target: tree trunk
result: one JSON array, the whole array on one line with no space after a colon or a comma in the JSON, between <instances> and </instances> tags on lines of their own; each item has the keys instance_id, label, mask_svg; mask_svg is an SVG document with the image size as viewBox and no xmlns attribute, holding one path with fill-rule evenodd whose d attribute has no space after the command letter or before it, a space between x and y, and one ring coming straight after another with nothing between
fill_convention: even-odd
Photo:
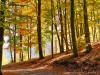
<instances>
[{"instance_id":1,"label":"tree trunk","mask_svg":"<svg viewBox=\"0 0 100 75\"><path fill-rule=\"evenodd\" d=\"M2 56L3 52L2 54L3 50L2 52L3 48L2 50L3 43L3 39L4 29L3 27L0 27L0 75L2 75L1 68L2 70ZM2 21L1 20L1 22L2 22ZM2 24L1 23L1 25L2 25Z\"/></svg>"},{"instance_id":2,"label":"tree trunk","mask_svg":"<svg viewBox=\"0 0 100 75\"><path fill-rule=\"evenodd\" d=\"M83 4L84 4L83 8L84 16L84 30L85 34L86 46L86 51L87 53L91 51L92 49L90 42L90 35L89 30L88 21L87 8L87 4L86 0L83 0Z\"/></svg>"},{"instance_id":3,"label":"tree trunk","mask_svg":"<svg viewBox=\"0 0 100 75\"><path fill-rule=\"evenodd\" d=\"M30 51L30 57L29 57L31 60L31 53L32 55L31 50L31 24L30 26L30 37L29 35L30 43L30 49L29 47Z\"/></svg>"},{"instance_id":4,"label":"tree trunk","mask_svg":"<svg viewBox=\"0 0 100 75\"><path fill-rule=\"evenodd\" d=\"M28 60L30 59L29 52L30 54L29 49L29 35L28 38Z\"/></svg>"},{"instance_id":5,"label":"tree trunk","mask_svg":"<svg viewBox=\"0 0 100 75\"><path fill-rule=\"evenodd\" d=\"M65 13L64 17L65 23L65 38L66 50L67 52L69 49L68 44L67 31L67 27L66 14L66 0L65 1Z\"/></svg>"},{"instance_id":6,"label":"tree trunk","mask_svg":"<svg viewBox=\"0 0 100 75\"><path fill-rule=\"evenodd\" d=\"M14 64L16 61L16 23L15 25L13 34L14 36ZM15 7L15 13L16 11L16 5ZM15 15L15 19L16 21L16 17Z\"/></svg>"},{"instance_id":7,"label":"tree trunk","mask_svg":"<svg viewBox=\"0 0 100 75\"><path fill-rule=\"evenodd\" d=\"M23 56L22 45L22 35L20 33L20 49L21 47L20 54L20 61L23 61Z\"/></svg>"},{"instance_id":8,"label":"tree trunk","mask_svg":"<svg viewBox=\"0 0 100 75\"><path fill-rule=\"evenodd\" d=\"M59 33L57 29L57 25L55 24L54 24L57 35L59 46L60 52L61 50L61 46Z\"/></svg>"},{"instance_id":9,"label":"tree trunk","mask_svg":"<svg viewBox=\"0 0 100 75\"><path fill-rule=\"evenodd\" d=\"M41 44L42 46L41 37L41 0L38 0L38 17L37 15L38 22L37 26L38 38L38 44L39 54L39 58L42 59L43 57L42 47Z\"/></svg>"},{"instance_id":10,"label":"tree trunk","mask_svg":"<svg viewBox=\"0 0 100 75\"><path fill-rule=\"evenodd\" d=\"M52 35L51 46L51 51L52 57L53 59L53 9L54 7L53 0L51 0L51 14L52 18L51 19L52 23L51 28Z\"/></svg>"},{"instance_id":11,"label":"tree trunk","mask_svg":"<svg viewBox=\"0 0 100 75\"><path fill-rule=\"evenodd\" d=\"M16 24L15 26L14 37L14 64L16 61Z\"/></svg>"},{"instance_id":12,"label":"tree trunk","mask_svg":"<svg viewBox=\"0 0 100 75\"><path fill-rule=\"evenodd\" d=\"M31 60L31 53L32 55L31 46L31 40L30 42L30 57L29 57ZM31 38L31 37L30 36L30 38Z\"/></svg>"},{"instance_id":13,"label":"tree trunk","mask_svg":"<svg viewBox=\"0 0 100 75\"><path fill-rule=\"evenodd\" d=\"M73 54L76 58L77 55L78 57L77 48L76 42L75 33L74 20L74 0L71 0L71 27L72 39L72 44L73 50Z\"/></svg>"},{"instance_id":14,"label":"tree trunk","mask_svg":"<svg viewBox=\"0 0 100 75\"><path fill-rule=\"evenodd\" d=\"M58 11L59 19L61 27L61 48L60 53L63 53L64 51L64 41L63 43L64 39L64 35L63 26L62 17L62 13L61 4L60 0L58 0Z\"/></svg>"},{"instance_id":15,"label":"tree trunk","mask_svg":"<svg viewBox=\"0 0 100 75\"><path fill-rule=\"evenodd\" d=\"M61 50L60 39L59 33L57 28L57 24L55 22L54 25L57 35L59 46L59 50ZM53 11L54 17L54 21L56 21L55 14L55 10L53 5L53 9L54 13Z\"/></svg>"},{"instance_id":16,"label":"tree trunk","mask_svg":"<svg viewBox=\"0 0 100 75\"><path fill-rule=\"evenodd\" d=\"M0 75L2 75L2 53L3 55L2 51L3 53L3 47L2 49L3 45L3 41L4 31L4 27L3 29L5 19L4 14L5 1L6 0L1 0L1 5L0 18Z\"/></svg>"},{"instance_id":17,"label":"tree trunk","mask_svg":"<svg viewBox=\"0 0 100 75\"><path fill-rule=\"evenodd\" d=\"M93 38L94 43L96 40L96 28L95 19L96 21L95 14L95 6L93 4L93 11L94 23L94 27Z\"/></svg>"},{"instance_id":18,"label":"tree trunk","mask_svg":"<svg viewBox=\"0 0 100 75\"><path fill-rule=\"evenodd\" d=\"M10 44L10 48L11 60L11 64L13 61L13 57L11 47L11 32L9 28L9 32ZM9 22L9 26L10 28L10 24Z\"/></svg>"},{"instance_id":19,"label":"tree trunk","mask_svg":"<svg viewBox=\"0 0 100 75\"><path fill-rule=\"evenodd\" d=\"M69 39L70 48L72 51L72 44L71 33L70 26L71 28L70 23L68 19L68 27Z\"/></svg>"}]
</instances>

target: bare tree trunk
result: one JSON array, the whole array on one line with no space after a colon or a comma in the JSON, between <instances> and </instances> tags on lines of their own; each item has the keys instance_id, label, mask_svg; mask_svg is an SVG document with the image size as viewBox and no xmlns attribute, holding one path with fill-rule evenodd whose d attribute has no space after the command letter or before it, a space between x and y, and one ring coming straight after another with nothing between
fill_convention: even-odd
<instances>
[{"instance_id":1,"label":"bare tree trunk","mask_svg":"<svg viewBox=\"0 0 100 75\"><path fill-rule=\"evenodd\" d=\"M94 43L95 42L96 36L96 28L95 21L94 22L94 27L93 38ZM95 9L94 11L95 7L93 4L93 14L94 20L97 20L95 18Z\"/></svg>"},{"instance_id":2,"label":"bare tree trunk","mask_svg":"<svg viewBox=\"0 0 100 75\"><path fill-rule=\"evenodd\" d=\"M69 19L68 22L68 26L69 38L70 41L69 42L71 50L72 50L72 42L71 35L70 24Z\"/></svg>"},{"instance_id":3,"label":"bare tree trunk","mask_svg":"<svg viewBox=\"0 0 100 75\"><path fill-rule=\"evenodd\" d=\"M2 75L2 53L3 55L2 51L3 53L3 47L2 49L3 45L3 41L4 31L4 27L3 29L5 19L4 14L5 1L6 0L1 0L1 5L0 18L0 75Z\"/></svg>"},{"instance_id":4,"label":"bare tree trunk","mask_svg":"<svg viewBox=\"0 0 100 75\"><path fill-rule=\"evenodd\" d=\"M16 61L16 24L15 26L14 37L14 64Z\"/></svg>"},{"instance_id":5,"label":"bare tree trunk","mask_svg":"<svg viewBox=\"0 0 100 75\"><path fill-rule=\"evenodd\" d=\"M3 49L2 48L3 44L3 40L4 28L2 27L0 27L0 75L2 75L1 68L2 70L2 53L3 55L2 51ZM1 22L3 22L2 20ZM1 25L2 25L2 24L1 23Z\"/></svg>"},{"instance_id":6,"label":"bare tree trunk","mask_svg":"<svg viewBox=\"0 0 100 75\"><path fill-rule=\"evenodd\" d=\"M16 61L16 25L15 23L14 30L13 34L14 36L14 64ZM16 5L15 7L15 13L16 11ZM15 15L15 19L16 21L16 17Z\"/></svg>"},{"instance_id":7,"label":"bare tree trunk","mask_svg":"<svg viewBox=\"0 0 100 75\"><path fill-rule=\"evenodd\" d=\"M10 48L11 60L11 64L13 61L13 57L11 47L11 32L9 28L9 32L10 44ZM10 28L10 24L9 22L9 26Z\"/></svg>"},{"instance_id":8,"label":"bare tree trunk","mask_svg":"<svg viewBox=\"0 0 100 75\"><path fill-rule=\"evenodd\" d=\"M63 26L62 17L62 13L61 4L60 0L58 0L58 13L60 22L61 28L61 46L60 53L63 53L64 51L64 41L63 43L64 39L64 35Z\"/></svg>"},{"instance_id":9,"label":"bare tree trunk","mask_svg":"<svg viewBox=\"0 0 100 75\"><path fill-rule=\"evenodd\" d=\"M21 47L20 54L20 61L23 61L23 55L22 44L22 35L20 33L20 49Z\"/></svg>"},{"instance_id":10,"label":"bare tree trunk","mask_svg":"<svg viewBox=\"0 0 100 75\"><path fill-rule=\"evenodd\" d=\"M38 22L37 26L38 38L38 44L39 54L39 58L42 59L43 57L42 47L41 44L42 46L41 37L41 0L38 0L38 17L37 15Z\"/></svg>"},{"instance_id":11,"label":"bare tree trunk","mask_svg":"<svg viewBox=\"0 0 100 75\"><path fill-rule=\"evenodd\" d=\"M31 24L30 26L30 37L29 35L30 43L30 57L29 57L31 60Z\"/></svg>"},{"instance_id":12,"label":"bare tree trunk","mask_svg":"<svg viewBox=\"0 0 100 75\"><path fill-rule=\"evenodd\" d=\"M59 50L61 50L60 38L59 33L57 28L57 24L55 23L54 22L54 27L56 31L58 40L59 46ZM55 14L55 10L53 5L53 9L54 13L53 11L54 16L53 16L55 21L56 21Z\"/></svg>"},{"instance_id":13,"label":"bare tree trunk","mask_svg":"<svg viewBox=\"0 0 100 75\"><path fill-rule=\"evenodd\" d=\"M52 19L51 17L52 21L51 19L52 23L51 28L52 35L51 46L51 53L52 51L51 55L52 53L52 59L53 57L53 12L54 4L53 0L51 0L51 13Z\"/></svg>"},{"instance_id":14,"label":"bare tree trunk","mask_svg":"<svg viewBox=\"0 0 100 75\"><path fill-rule=\"evenodd\" d=\"M85 34L86 46L86 51L87 53L91 51L92 49L90 42L90 35L89 30L88 21L87 8L87 4L86 0L83 0L83 4L84 4L83 8L84 16L84 30Z\"/></svg>"},{"instance_id":15,"label":"bare tree trunk","mask_svg":"<svg viewBox=\"0 0 100 75\"><path fill-rule=\"evenodd\" d=\"M28 61L30 59L29 52L29 35L28 38Z\"/></svg>"},{"instance_id":16,"label":"bare tree trunk","mask_svg":"<svg viewBox=\"0 0 100 75\"><path fill-rule=\"evenodd\" d=\"M67 52L69 49L68 44L67 31L67 27L66 14L66 10L67 12L66 7L66 0L65 1L65 15L64 16L65 20L64 18L65 22L65 38L66 50Z\"/></svg>"},{"instance_id":17,"label":"bare tree trunk","mask_svg":"<svg viewBox=\"0 0 100 75\"><path fill-rule=\"evenodd\" d=\"M75 33L74 20L74 0L71 0L71 27L72 39L72 44L73 50L73 54L76 58L77 55L78 57L77 48L76 42Z\"/></svg>"},{"instance_id":18,"label":"bare tree trunk","mask_svg":"<svg viewBox=\"0 0 100 75\"><path fill-rule=\"evenodd\" d=\"M57 35L59 46L60 52L61 50L61 45L60 40L59 33L57 29L57 25L55 24L54 24Z\"/></svg>"}]
</instances>

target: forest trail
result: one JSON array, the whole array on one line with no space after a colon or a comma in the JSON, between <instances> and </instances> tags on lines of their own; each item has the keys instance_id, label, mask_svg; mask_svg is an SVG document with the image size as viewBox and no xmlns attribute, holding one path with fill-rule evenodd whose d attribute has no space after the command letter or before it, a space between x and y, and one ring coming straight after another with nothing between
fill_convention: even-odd
<instances>
[{"instance_id":1,"label":"forest trail","mask_svg":"<svg viewBox=\"0 0 100 75\"><path fill-rule=\"evenodd\" d=\"M91 70L87 73L90 73L94 75L98 75L100 74L99 70L100 72L100 61L97 61L99 62L93 60L93 57L100 57L100 44L99 42L95 44L93 44L92 48L93 46L93 50L89 53L90 54L84 55L84 52L85 50L80 51L79 53L79 57L77 58L71 58L72 54L73 53L68 54L64 53L62 54L58 54L54 55L54 58L52 58L49 56L44 59L40 60L29 61L16 64L9 65L7 66L3 66L3 75L74 75L72 74L76 73L76 75L85 75L83 74L87 72L82 72L80 71L80 66L81 66L83 65L83 67L85 66L84 65L86 66L87 66L86 68L82 68L82 70L86 71L87 69ZM66 60L68 59L72 59L71 62ZM88 62L84 64L81 63L83 62L85 61ZM91 71L92 69L94 70L95 68L95 71ZM94 65L97 67L92 66ZM77 67L77 68L75 67L76 65ZM90 64L92 63L93 65ZM89 65L88 63L89 62Z\"/></svg>"}]
</instances>

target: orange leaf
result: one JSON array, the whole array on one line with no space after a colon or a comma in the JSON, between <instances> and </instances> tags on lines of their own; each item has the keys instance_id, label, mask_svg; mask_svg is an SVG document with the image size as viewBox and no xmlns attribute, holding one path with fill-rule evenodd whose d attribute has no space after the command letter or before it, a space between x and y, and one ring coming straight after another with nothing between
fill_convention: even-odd
<instances>
[{"instance_id":1,"label":"orange leaf","mask_svg":"<svg viewBox=\"0 0 100 75\"><path fill-rule=\"evenodd\" d=\"M19 32L21 35L25 35L29 33L28 32L26 29L20 29Z\"/></svg>"}]
</instances>

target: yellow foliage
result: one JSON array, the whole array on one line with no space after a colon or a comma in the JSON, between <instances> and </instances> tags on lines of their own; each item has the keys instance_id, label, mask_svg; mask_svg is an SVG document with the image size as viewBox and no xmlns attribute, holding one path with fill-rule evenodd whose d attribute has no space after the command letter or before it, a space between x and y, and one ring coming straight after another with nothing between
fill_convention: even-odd
<instances>
[{"instance_id":1,"label":"yellow foliage","mask_svg":"<svg viewBox=\"0 0 100 75\"><path fill-rule=\"evenodd\" d=\"M16 3L27 2L32 1L30 0L15 0Z\"/></svg>"},{"instance_id":2,"label":"yellow foliage","mask_svg":"<svg viewBox=\"0 0 100 75\"><path fill-rule=\"evenodd\" d=\"M100 24L95 24L98 26L100 26Z\"/></svg>"},{"instance_id":3,"label":"yellow foliage","mask_svg":"<svg viewBox=\"0 0 100 75\"><path fill-rule=\"evenodd\" d=\"M29 7L25 6L23 8L19 9L17 13L19 14L26 15L31 14L35 11L35 7L33 6Z\"/></svg>"}]
</instances>

